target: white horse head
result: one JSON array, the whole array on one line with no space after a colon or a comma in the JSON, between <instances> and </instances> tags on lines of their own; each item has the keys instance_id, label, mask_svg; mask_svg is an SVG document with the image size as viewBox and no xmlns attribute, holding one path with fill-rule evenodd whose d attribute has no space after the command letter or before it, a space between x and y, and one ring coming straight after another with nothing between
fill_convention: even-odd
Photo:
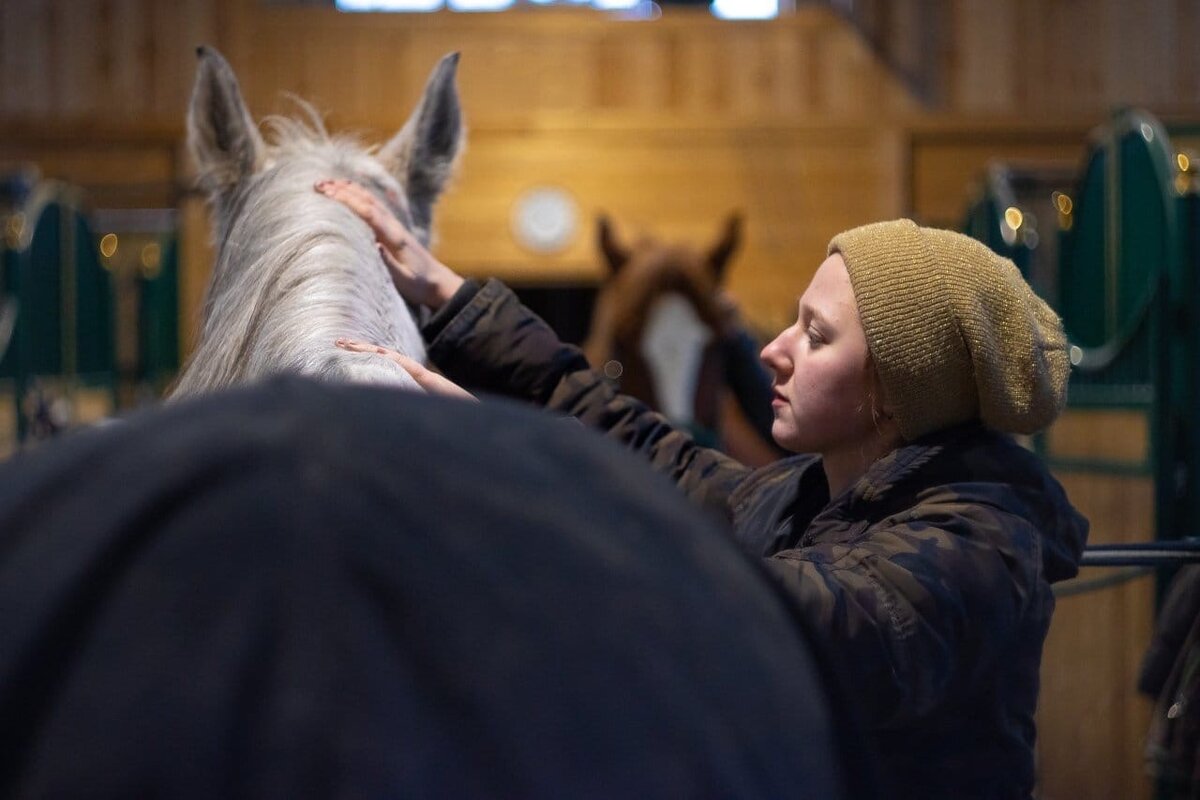
<instances>
[{"instance_id":1,"label":"white horse head","mask_svg":"<svg viewBox=\"0 0 1200 800\"><path fill-rule=\"evenodd\" d=\"M188 116L188 145L210 203L217 257L203 307L198 344L172 392L176 396L196 394L282 372L295 372L331 379L416 386L409 376L392 361L339 351L332 343L340 337L370 341L424 360L424 347L412 314L396 292L367 226L345 207L313 191L314 183L323 178L352 178L375 192L418 237L428 243L434 203L447 184L463 142L462 116L454 80L459 55L444 56L429 78L421 101L401 130L381 148L367 149L351 138L330 136L310 107L308 121L280 118L267 120L270 142L264 140L244 104L235 75L223 56L204 46L197 51L200 62Z\"/></svg>"}]
</instances>

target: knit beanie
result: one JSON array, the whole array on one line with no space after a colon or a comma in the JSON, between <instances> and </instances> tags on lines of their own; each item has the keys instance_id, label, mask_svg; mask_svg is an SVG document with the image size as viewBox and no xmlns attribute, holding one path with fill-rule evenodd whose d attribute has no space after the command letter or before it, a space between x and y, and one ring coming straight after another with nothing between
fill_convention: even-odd
<instances>
[{"instance_id":1,"label":"knit beanie","mask_svg":"<svg viewBox=\"0 0 1200 800\"><path fill-rule=\"evenodd\" d=\"M840 252L846 264L870 351L901 435L909 441L927 433L976 418L999 431L1029 434L1051 424L1064 406L1070 366L1065 335L1060 318L1033 292L1014 264L972 238L950 231L921 227L906 219L867 225L843 232L830 241L828 253Z\"/></svg>"}]
</instances>

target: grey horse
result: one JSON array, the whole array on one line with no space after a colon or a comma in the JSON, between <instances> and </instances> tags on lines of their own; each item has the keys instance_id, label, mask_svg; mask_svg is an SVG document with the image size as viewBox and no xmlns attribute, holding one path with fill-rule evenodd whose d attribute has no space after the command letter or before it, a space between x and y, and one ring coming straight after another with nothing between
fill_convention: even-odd
<instances>
[{"instance_id":1,"label":"grey horse","mask_svg":"<svg viewBox=\"0 0 1200 800\"><path fill-rule=\"evenodd\" d=\"M417 237L428 243L434 204L449 180L463 145L464 129L455 81L458 53L445 56L429 76L422 99L400 131L379 148L367 148L349 136L331 136L310 106L300 102L309 119L273 118L266 120L269 142L263 138L245 106L235 74L224 58L212 48L200 47L199 65L187 120L189 149L210 204L217 256L202 310L198 343L171 392L173 398L198 394L284 372L305 374L327 379L417 387L408 374L393 362L338 350L333 343L339 336L375 342L423 361L425 352L414 317L395 290L367 226L343 206L313 191L314 182L326 178L350 178L377 192Z\"/></svg>"}]
</instances>

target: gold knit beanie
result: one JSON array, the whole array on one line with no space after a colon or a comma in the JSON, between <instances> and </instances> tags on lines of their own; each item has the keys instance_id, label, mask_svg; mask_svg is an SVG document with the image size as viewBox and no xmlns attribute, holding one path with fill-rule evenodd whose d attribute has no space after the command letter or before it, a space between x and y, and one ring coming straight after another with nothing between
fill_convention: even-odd
<instances>
[{"instance_id":1,"label":"gold knit beanie","mask_svg":"<svg viewBox=\"0 0 1200 800\"><path fill-rule=\"evenodd\" d=\"M1070 367L1065 334L1059 317L1034 293L1011 261L1000 257L980 242L956 232L920 227L908 219L866 225L839 234L830 241L828 253L839 252L846 263L867 341L901 436L910 441L926 433L976 418L992 428L1011 433L1033 433L1050 425L1064 407Z\"/></svg>"}]
</instances>

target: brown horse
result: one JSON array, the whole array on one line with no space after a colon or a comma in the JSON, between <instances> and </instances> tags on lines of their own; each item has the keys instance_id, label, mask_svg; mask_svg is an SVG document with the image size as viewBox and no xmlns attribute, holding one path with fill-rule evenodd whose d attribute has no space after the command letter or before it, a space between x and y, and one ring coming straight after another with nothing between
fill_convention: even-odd
<instances>
[{"instance_id":1,"label":"brown horse","mask_svg":"<svg viewBox=\"0 0 1200 800\"><path fill-rule=\"evenodd\" d=\"M721 448L745 463L759 465L777 458L779 453L769 438L770 382L757 363L757 352L730 347L739 335L744 337L731 305L721 291L726 268L741 239L742 221L736 213L729 218L717 243L704 252L644 237L629 247L619 241L608 218L602 216L598 223L598 243L608 269L608 279L598 291L592 324L583 348L591 364L619 384L621 389L663 413L676 424L688 428L700 443ZM735 386L729 377L741 374L760 386Z\"/></svg>"}]
</instances>

